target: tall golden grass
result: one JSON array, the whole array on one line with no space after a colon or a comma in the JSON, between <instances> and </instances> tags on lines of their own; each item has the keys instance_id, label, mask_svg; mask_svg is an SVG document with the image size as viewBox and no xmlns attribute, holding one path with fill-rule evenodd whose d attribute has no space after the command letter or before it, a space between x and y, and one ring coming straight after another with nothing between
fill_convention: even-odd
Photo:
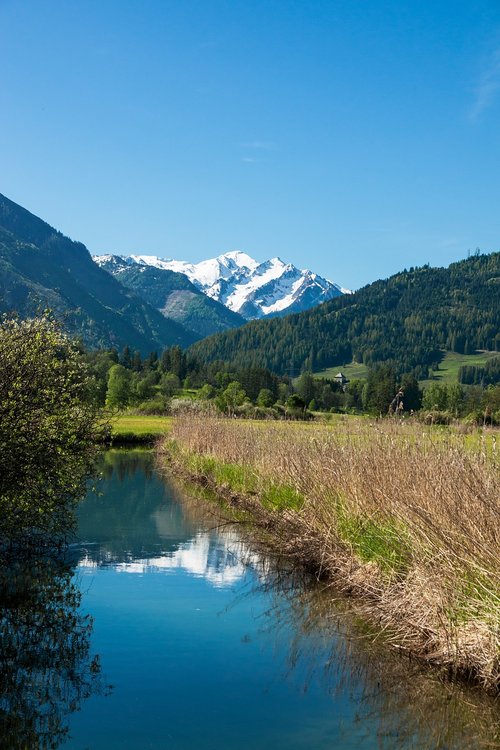
<instances>
[{"instance_id":1,"label":"tall golden grass","mask_svg":"<svg viewBox=\"0 0 500 750\"><path fill-rule=\"evenodd\" d=\"M367 615L378 623L388 638L398 648L446 668L450 675L474 680L493 692L500 692L500 529L499 464L494 442L479 441L473 450L461 435L423 430L421 426L383 420L372 424L346 421L335 427L274 423L253 423L210 417L189 416L176 418L171 435L163 444L167 455L173 438L177 461L197 457L201 460L189 463L191 473L204 474L207 481L252 513L255 523L265 528L278 552L294 558L344 592L357 597ZM291 487L302 501L299 505L285 503ZM286 499L275 506L258 502L262 496ZM214 474L214 466L227 469Z\"/></svg>"}]
</instances>

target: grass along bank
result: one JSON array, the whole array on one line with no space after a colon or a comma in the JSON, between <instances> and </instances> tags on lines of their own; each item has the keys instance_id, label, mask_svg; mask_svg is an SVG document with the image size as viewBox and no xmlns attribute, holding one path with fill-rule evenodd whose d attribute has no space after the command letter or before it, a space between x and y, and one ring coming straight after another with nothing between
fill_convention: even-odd
<instances>
[{"instance_id":1,"label":"grass along bank","mask_svg":"<svg viewBox=\"0 0 500 750\"><path fill-rule=\"evenodd\" d=\"M449 675L477 682L492 693L500 691L500 504L498 494L498 459L495 450L483 450L481 441L473 451L460 434L436 435L417 426L388 421L371 424L346 421L341 430L318 426L314 429L280 423L258 423L190 417L176 419L160 450L191 476L212 489L264 531L277 553L289 556L340 590L362 601L364 614L379 625L397 648L446 669Z\"/></svg>"}]
</instances>

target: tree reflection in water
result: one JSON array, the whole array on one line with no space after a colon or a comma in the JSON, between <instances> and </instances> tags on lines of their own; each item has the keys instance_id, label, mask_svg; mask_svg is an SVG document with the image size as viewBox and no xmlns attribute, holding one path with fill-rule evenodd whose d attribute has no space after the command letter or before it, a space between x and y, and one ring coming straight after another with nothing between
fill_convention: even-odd
<instances>
[{"instance_id":1,"label":"tree reflection in water","mask_svg":"<svg viewBox=\"0 0 500 750\"><path fill-rule=\"evenodd\" d=\"M81 593L71 579L75 568L60 555L24 555L18 551L15 557L4 555L0 557L0 729L1 745L15 750L41 750L57 748L68 735L68 715L79 709L81 702L94 693L103 691L99 658L91 655L90 642L92 619L79 611Z\"/></svg>"}]
</instances>

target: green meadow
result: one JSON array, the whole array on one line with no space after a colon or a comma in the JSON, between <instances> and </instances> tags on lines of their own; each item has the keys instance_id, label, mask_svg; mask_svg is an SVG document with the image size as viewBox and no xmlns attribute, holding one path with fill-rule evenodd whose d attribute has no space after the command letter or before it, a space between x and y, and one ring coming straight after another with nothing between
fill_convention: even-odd
<instances>
[{"instance_id":1,"label":"green meadow","mask_svg":"<svg viewBox=\"0 0 500 750\"><path fill-rule=\"evenodd\" d=\"M478 350L475 354L467 355L450 352L445 353L443 359L439 364L439 369L433 372L431 378L419 382L424 387L433 382L450 383L454 383L458 382L458 374L461 366L484 366L491 358L499 355L499 352L494 351Z\"/></svg>"},{"instance_id":2,"label":"green meadow","mask_svg":"<svg viewBox=\"0 0 500 750\"><path fill-rule=\"evenodd\" d=\"M127 443L152 443L159 437L168 433L171 428L173 418L164 416L153 416L121 414L114 416L111 420L111 435L113 444Z\"/></svg>"}]
</instances>

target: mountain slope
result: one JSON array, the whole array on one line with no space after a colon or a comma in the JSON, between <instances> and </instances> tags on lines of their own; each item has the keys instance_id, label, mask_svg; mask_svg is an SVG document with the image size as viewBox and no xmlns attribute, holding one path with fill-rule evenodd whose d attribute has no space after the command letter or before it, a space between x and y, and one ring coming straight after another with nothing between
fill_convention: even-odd
<instances>
[{"instance_id":1,"label":"mountain slope","mask_svg":"<svg viewBox=\"0 0 500 750\"><path fill-rule=\"evenodd\" d=\"M246 321L243 317L226 308L223 304L205 295L183 274L159 267L136 262L133 258L114 255L103 255L92 258L99 266L112 274L122 284L137 294L167 317L179 323L194 333L196 338L202 338L215 333L243 325Z\"/></svg>"},{"instance_id":2,"label":"mountain slope","mask_svg":"<svg viewBox=\"0 0 500 750\"><path fill-rule=\"evenodd\" d=\"M49 306L62 321L67 330L80 337L89 346L129 346L144 353L175 344L186 346L197 338L173 320L169 321L156 310L126 289L92 261L90 254L83 244L71 240L37 217L0 194L0 312L7 313L17 312L21 317L29 317Z\"/></svg>"},{"instance_id":3,"label":"mountain slope","mask_svg":"<svg viewBox=\"0 0 500 750\"><path fill-rule=\"evenodd\" d=\"M237 366L267 367L278 373L297 373L302 369L318 369L341 364L353 360L371 365L383 362L391 363L402 371L414 370L421 377L425 377L428 366L439 359L439 349L445 349L467 353L477 349L500 350L500 253L473 257L445 268L422 268L399 273L386 280L376 282L350 295L344 295L305 312L280 319L254 321L237 330L213 336L192 346L191 351L204 361L223 359Z\"/></svg>"},{"instance_id":4,"label":"mountain slope","mask_svg":"<svg viewBox=\"0 0 500 750\"><path fill-rule=\"evenodd\" d=\"M340 295L348 291L308 270L300 270L291 264L284 263L280 258L274 258L263 263L259 263L246 254L238 251L232 251L214 258L195 264L182 261L161 259L155 256L139 255L130 256L140 264L182 273L200 290L210 297L222 303L229 309L240 314L247 319L253 319L286 314L306 309Z\"/></svg>"}]
</instances>

